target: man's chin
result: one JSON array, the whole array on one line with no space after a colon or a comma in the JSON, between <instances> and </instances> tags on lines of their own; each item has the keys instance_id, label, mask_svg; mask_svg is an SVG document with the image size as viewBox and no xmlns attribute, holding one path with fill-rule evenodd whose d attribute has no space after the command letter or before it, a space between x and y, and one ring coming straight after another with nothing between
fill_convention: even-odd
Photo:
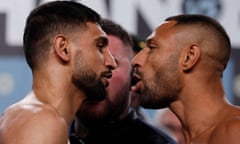
<instances>
[{"instance_id":1,"label":"man's chin","mask_svg":"<svg viewBox=\"0 0 240 144\"><path fill-rule=\"evenodd\" d=\"M105 99L106 95L96 95L98 96L94 95L96 96L87 96L87 99L85 100L90 101L93 103L96 103L101 101Z\"/></svg>"},{"instance_id":2,"label":"man's chin","mask_svg":"<svg viewBox=\"0 0 240 144\"><path fill-rule=\"evenodd\" d=\"M96 90L97 89L93 90L95 89L88 90L86 93L88 102L89 101L94 101L98 102L104 100L106 97L107 93L105 88L101 88L103 89L98 89Z\"/></svg>"}]
</instances>

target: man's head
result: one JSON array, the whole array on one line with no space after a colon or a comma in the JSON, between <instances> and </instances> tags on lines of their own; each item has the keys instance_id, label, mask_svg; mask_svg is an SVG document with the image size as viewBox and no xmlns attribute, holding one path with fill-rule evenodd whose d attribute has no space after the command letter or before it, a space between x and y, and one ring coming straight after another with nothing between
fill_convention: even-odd
<instances>
[{"instance_id":1,"label":"man's head","mask_svg":"<svg viewBox=\"0 0 240 144\"><path fill-rule=\"evenodd\" d=\"M49 3L42 5L31 12L27 19L25 28L23 41L24 43L24 50L27 62L32 69L44 63L43 59L47 58L51 45L51 41L55 35L60 34L69 34L73 32L77 29L81 29L83 30L87 28L86 22L99 23L100 21L100 16L94 11L79 3L72 2L66 1L58 1Z\"/></svg>"},{"instance_id":2,"label":"man's head","mask_svg":"<svg viewBox=\"0 0 240 144\"><path fill-rule=\"evenodd\" d=\"M115 65L112 56L106 47L108 43L106 35L102 30L100 26L100 16L93 10L79 3L67 1L56 1L54 2L46 3L33 10L27 18L24 34L24 50L27 62L35 75L36 72L44 71L50 73L55 69L59 70L59 74L66 78L66 82L69 80L79 89L86 93L89 99L102 99L105 94L105 87L108 85L107 78L111 77L111 71Z\"/></svg>"},{"instance_id":3,"label":"man's head","mask_svg":"<svg viewBox=\"0 0 240 144\"><path fill-rule=\"evenodd\" d=\"M177 16L173 16L166 19L166 21L175 21L177 22L176 27L182 28L182 35L186 35L190 37L188 43L194 43L194 42L200 45L201 52L204 54L200 55L205 59L211 61L215 61L219 67L219 73L223 74L222 73L226 67L230 56L231 48L231 44L230 39L224 28L215 20L209 17L201 15L181 15ZM192 38L191 42L190 38Z\"/></svg>"},{"instance_id":4,"label":"man's head","mask_svg":"<svg viewBox=\"0 0 240 144\"><path fill-rule=\"evenodd\" d=\"M223 71L226 66L230 53L230 42L226 33L219 23L208 17L200 15L177 15L179 16L170 17L153 32L147 39L146 46L134 59L132 63L135 70L135 78L139 80L135 87L135 91L140 91L141 97L141 103L144 107L159 108L168 106L171 102L176 100L181 92L186 82L184 81L187 76L193 76L199 73L208 77L213 75L219 78L221 78Z\"/></svg>"},{"instance_id":5,"label":"man's head","mask_svg":"<svg viewBox=\"0 0 240 144\"><path fill-rule=\"evenodd\" d=\"M126 31L119 25L109 20L104 19L102 22L102 29L108 34L109 43L108 47L115 59L117 66L113 73L109 86L107 89L107 97L102 101L95 103L87 101L83 103L78 114L78 116L81 120L85 120L85 122L89 122L94 121L94 123L101 121L105 121L117 119L121 118L121 114L127 111L130 103L129 91L131 83L131 75L130 77L131 69L131 60L133 56L132 41L130 37Z\"/></svg>"}]
</instances>

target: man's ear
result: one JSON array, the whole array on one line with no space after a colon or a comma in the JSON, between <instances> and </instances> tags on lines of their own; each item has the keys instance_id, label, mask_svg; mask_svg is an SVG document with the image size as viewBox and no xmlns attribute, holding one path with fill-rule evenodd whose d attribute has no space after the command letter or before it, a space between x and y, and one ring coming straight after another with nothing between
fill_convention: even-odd
<instances>
[{"instance_id":1,"label":"man's ear","mask_svg":"<svg viewBox=\"0 0 240 144\"><path fill-rule=\"evenodd\" d=\"M69 61L70 59L70 51L69 44L65 36L61 35L57 35L57 37L56 35L53 41L53 47L58 57L65 62Z\"/></svg>"},{"instance_id":2,"label":"man's ear","mask_svg":"<svg viewBox=\"0 0 240 144\"><path fill-rule=\"evenodd\" d=\"M191 45L191 46L185 49L182 59L182 67L183 71L188 71L192 69L196 64L200 57L201 51L199 46L197 45Z\"/></svg>"}]
</instances>

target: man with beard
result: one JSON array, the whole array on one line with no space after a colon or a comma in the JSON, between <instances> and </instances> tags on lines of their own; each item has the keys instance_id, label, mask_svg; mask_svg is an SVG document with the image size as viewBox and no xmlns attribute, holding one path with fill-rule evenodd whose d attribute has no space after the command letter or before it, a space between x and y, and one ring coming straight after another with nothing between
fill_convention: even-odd
<instances>
[{"instance_id":1,"label":"man with beard","mask_svg":"<svg viewBox=\"0 0 240 144\"><path fill-rule=\"evenodd\" d=\"M141 104L146 108L156 108L169 107L176 115L180 120L183 127L184 135L187 144L238 144L240 140L240 108L231 104L225 99L222 81L223 72L226 66L230 56L231 46L229 38L223 27L215 20L206 16L198 15L180 15L167 18L165 22L156 28L154 32L147 38L146 47L133 59L132 64L134 67L134 77L140 81L131 89L139 92L141 96Z\"/></svg>"},{"instance_id":2,"label":"man with beard","mask_svg":"<svg viewBox=\"0 0 240 144\"><path fill-rule=\"evenodd\" d=\"M93 10L79 3L64 1L56 1L42 5L31 12L27 19L24 34L24 50L27 62L32 70L33 78L32 91L20 101L7 108L0 118L0 144L68 144L68 126L72 121L77 111L83 100L87 99L94 100L102 100L106 94L105 89L108 85L108 80L112 74L111 70L115 68L116 64L110 52L107 47L108 41L106 35L102 30L99 24L100 20L100 16Z\"/></svg>"},{"instance_id":3,"label":"man with beard","mask_svg":"<svg viewBox=\"0 0 240 144\"><path fill-rule=\"evenodd\" d=\"M174 144L175 142L163 132L159 131L138 118L134 110L130 108L131 97L129 93L131 84L131 61L133 56L132 41L130 37L126 31L119 25L109 20L103 20L102 25L103 30L107 33L109 41L108 47L113 55L117 64L116 68L113 72L112 78L110 80L109 86L107 89L107 95L105 99L99 102L94 102L86 100L82 104L78 112L72 127L72 132L70 138L72 144L134 144L132 143L141 144Z\"/></svg>"}]
</instances>

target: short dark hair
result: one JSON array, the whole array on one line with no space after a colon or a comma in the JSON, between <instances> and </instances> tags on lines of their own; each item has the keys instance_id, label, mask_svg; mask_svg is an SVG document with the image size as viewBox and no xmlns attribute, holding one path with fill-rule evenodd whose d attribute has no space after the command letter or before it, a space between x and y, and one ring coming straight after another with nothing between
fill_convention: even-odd
<instances>
[{"instance_id":1,"label":"short dark hair","mask_svg":"<svg viewBox=\"0 0 240 144\"><path fill-rule=\"evenodd\" d=\"M78 27L79 28L83 27L84 29L86 26L86 22L100 23L100 15L93 10L79 3L71 1L56 1L52 2L46 3L38 7L31 12L27 19L23 39L23 44L26 60L28 64L32 69L36 67L41 59L45 58L46 54L49 50L50 40L53 35L60 33L62 34L72 32L71 30Z\"/></svg>"},{"instance_id":2,"label":"short dark hair","mask_svg":"<svg viewBox=\"0 0 240 144\"><path fill-rule=\"evenodd\" d=\"M216 59L222 64L224 65L224 69L225 68L229 59L231 52L231 44L230 39L227 33L220 23L214 19L210 17L204 15L196 14L181 14L183 15L178 15L170 17L167 18L166 21L170 21L173 20L177 22L176 26L177 25L192 25L205 26L207 31L209 31L212 33L219 43L218 53L219 51L219 53Z\"/></svg>"},{"instance_id":3,"label":"short dark hair","mask_svg":"<svg viewBox=\"0 0 240 144\"><path fill-rule=\"evenodd\" d=\"M108 35L112 35L117 37L121 40L122 40L124 44L129 46L132 47L133 47L133 42L131 37L125 29L120 25L116 23L111 20L107 19L102 19L101 24L101 26L104 32Z\"/></svg>"}]
</instances>

